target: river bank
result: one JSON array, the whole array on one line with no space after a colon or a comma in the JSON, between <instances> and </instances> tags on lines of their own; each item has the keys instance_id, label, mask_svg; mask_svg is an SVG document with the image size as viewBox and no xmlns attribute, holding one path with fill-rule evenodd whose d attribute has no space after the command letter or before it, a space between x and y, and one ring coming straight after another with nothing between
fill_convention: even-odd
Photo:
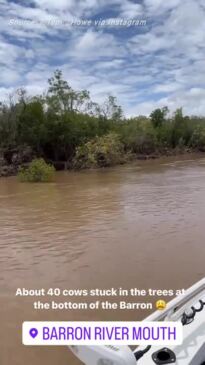
<instances>
[{"instance_id":1,"label":"river bank","mask_svg":"<svg viewBox=\"0 0 205 365\"><path fill-rule=\"evenodd\" d=\"M0 152L0 177L16 176L20 168L28 166L31 161L36 157L32 151L29 147L23 147L23 148L1 151ZM184 156L192 154L199 156L205 152L194 149L186 148L177 148L175 149L167 149L163 151L150 154L125 154L123 159L119 162L110 166L98 166L98 168L105 167L113 167L122 164L127 164L138 160L141 161L153 160L162 158L179 156ZM76 168L72 162L66 161L57 161L47 160L46 162L50 163L55 167L56 171L75 170L84 170L89 169L85 167L81 168Z\"/></svg>"},{"instance_id":2,"label":"river bank","mask_svg":"<svg viewBox=\"0 0 205 365\"><path fill-rule=\"evenodd\" d=\"M35 156L30 147L24 146L25 147L21 147L13 149L1 149L0 152L0 177L4 177L13 176L17 175L20 167L28 165L32 160Z\"/></svg>"}]
</instances>

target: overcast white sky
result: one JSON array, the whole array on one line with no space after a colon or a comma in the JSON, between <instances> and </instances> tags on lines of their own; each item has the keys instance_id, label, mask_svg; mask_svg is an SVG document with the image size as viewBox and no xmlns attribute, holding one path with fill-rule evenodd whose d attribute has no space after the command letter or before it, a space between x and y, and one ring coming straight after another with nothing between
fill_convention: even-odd
<instances>
[{"instance_id":1,"label":"overcast white sky","mask_svg":"<svg viewBox=\"0 0 205 365\"><path fill-rule=\"evenodd\" d=\"M62 69L65 78L73 88L90 90L93 100L102 101L108 93L117 97L127 115L149 114L154 108L167 105L172 111L181 105L187 114L205 114L205 0L145 0L141 1L119 0L20 0L11 1L0 0L0 100L5 99L7 94L17 87L24 86L28 89L29 93L39 93L46 89L47 80L56 68ZM83 27L69 25L69 21L80 19L96 19L123 19L146 20L147 26L97 27L93 25ZM56 20L55 26L48 22Z\"/></svg>"}]
</instances>

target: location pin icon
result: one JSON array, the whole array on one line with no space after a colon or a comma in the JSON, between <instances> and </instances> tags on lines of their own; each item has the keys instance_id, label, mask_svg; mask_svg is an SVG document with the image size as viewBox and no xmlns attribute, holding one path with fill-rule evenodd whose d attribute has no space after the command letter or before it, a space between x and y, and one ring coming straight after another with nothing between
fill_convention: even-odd
<instances>
[{"instance_id":1,"label":"location pin icon","mask_svg":"<svg viewBox=\"0 0 205 365\"><path fill-rule=\"evenodd\" d=\"M29 333L30 335L33 339L36 338L37 334L38 336L38 330L35 328L31 328L33 329L30 329Z\"/></svg>"}]
</instances>

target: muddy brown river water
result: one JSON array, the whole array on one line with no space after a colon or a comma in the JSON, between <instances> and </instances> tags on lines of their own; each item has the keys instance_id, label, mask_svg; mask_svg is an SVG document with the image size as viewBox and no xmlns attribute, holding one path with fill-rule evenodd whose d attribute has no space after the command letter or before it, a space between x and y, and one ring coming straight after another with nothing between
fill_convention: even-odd
<instances>
[{"instance_id":1,"label":"muddy brown river water","mask_svg":"<svg viewBox=\"0 0 205 365\"><path fill-rule=\"evenodd\" d=\"M15 177L0 180L0 365L80 365L65 347L26 347L21 344L21 326L23 321L49 320L140 320L151 312L139 310L94 311L78 310L33 310L33 298L15 296L17 288L37 289L44 288L76 289L107 288L173 289L185 288L205 276L205 156L189 156L183 158L165 159L136 163L102 171L93 171L58 173L55 183L47 184L20 184ZM68 298L59 297L58 302L68 301ZM41 301L49 301L47 297Z\"/></svg>"}]
</instances>

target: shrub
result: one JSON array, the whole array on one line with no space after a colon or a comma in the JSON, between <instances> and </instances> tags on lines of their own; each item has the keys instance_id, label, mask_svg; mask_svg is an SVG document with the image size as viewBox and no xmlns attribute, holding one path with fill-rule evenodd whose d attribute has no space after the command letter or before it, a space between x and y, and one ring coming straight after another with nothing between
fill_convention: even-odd
<instances>
[{"instance_id":1,"label":"shrub","mask_svg":"<svg viewBox=\"0 0 205 365\"><path fill-rule=\"evenodd\" d=\"M120 129L121 139L125 146L126 151L130 151L131 153L150 154L156 151L157 147L157 136L156 131L153 127L149 119L141 117L137 118L131 119Z\"/></svg>"},{"instance_id":2,"label":"shrub","mask_svg":"<svg viewBox=\"0 0 205 365\"><path fill-rule=\"evenodd\" d=\"M191 147L198 149L202 151L205 151L205 126L199 125L198 125L194 131L191 137L190 142Z\"/></svg>"},{"instance_id":3,"label":"shrub","mask_svg":"<svg viewBox=\"0 0 205 365\"><path fill-rule=\"evenodd\" d=\"M55 169L52 165L47 164L44 160L45 159L34 159L27 168L23 167L21 167L21 168L18 175L20 179L20 181L25 182L48 182L52 181L54 177Z\"/></svg>"},{"instance_id":4,"label":"shrub","mask_svg":"<svg viewBox=\"0 0 205 365\"><path fill-rule=\"evenodd\" d=\"M177 147L182 147L186 146L190 144L190 140L192 136L195 127L188 116L183 116L182 108L178 108L180 109L177 109L174 115L174 117L172 121L172 147L176 148Z\"/></svg>"},{"instance_id":5,"label":"shrub","mask_svg":"<svg viewBox=\"0 0 205 365\"><path fill-rule=\"evenodd\" d=\"M172 124L170 120L167 120L161 127L157 128L156 133L158 143L159 147L159 149L163 150L165 148L172 148L172 132L173 128Z\"/></svg>"},{"instance_id":6,"label":"shrub","mask_svg":"<svg viewBox=\"0 0 205 365\"><path fill-rule=\"evenodd\" d=\"M109 134L101 137L97 137L94 139L78 147L76 151L76 155L74 159L73 164L75 168L83 168L102 167L106 167L114 165L123 162L123 146L119 139L118 135L114 133L109 133Z\"/></svg>"}]
</instances>

